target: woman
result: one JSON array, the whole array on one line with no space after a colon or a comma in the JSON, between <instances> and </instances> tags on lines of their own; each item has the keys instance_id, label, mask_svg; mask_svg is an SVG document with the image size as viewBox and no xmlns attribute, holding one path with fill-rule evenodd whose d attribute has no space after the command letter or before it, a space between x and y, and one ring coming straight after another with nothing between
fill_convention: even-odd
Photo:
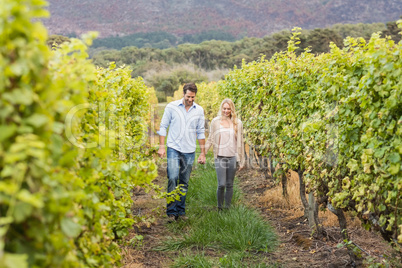
<instances>
[{"instance_id":1,"label":"woman","mask_svg":"<svg viewBox=\"0 0 402 268\"><path fill-rule=\"evenodd\" d=\"M218 205L218 210L222 210L225 202L225 209L230 207L233 194L233 185L236 169L236 162L239 162L240 170L244 169L245 159L244 152L243 129L242 122L236 116L234 104L229 98L222 101L218 115L211 121L209 136L206 145L206 152L213 146L214 157L218 183L217 195Z\"/></svg>"}]
</instances>

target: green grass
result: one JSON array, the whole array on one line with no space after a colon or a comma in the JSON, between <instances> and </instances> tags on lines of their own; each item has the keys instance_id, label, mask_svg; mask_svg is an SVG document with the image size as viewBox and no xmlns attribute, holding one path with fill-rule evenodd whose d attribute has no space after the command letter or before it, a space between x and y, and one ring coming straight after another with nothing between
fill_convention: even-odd
<instances>
[{"instance_id":1,"label":"green grass","mask_svg":"<svg viewBox=\"0 0 402 268\"><path fill-rule=\"evenodd\" d=\"M217 182L215 170L210 160L205 166L197 165L190 180L186 203L186 213L189 218L187 222L179 221L168 225L168 227L176 236L165 241L157 250L170 251L178 251L182 253L174 262L172 267L274 267L261 264L264 256L263 252L272 252L278 244L273 228L254 210L242 204L242 199L236 177L232 205L229 210L219 212L216 208L217 200L216 196ZM216 256L205 255L206 250L215 252Z\"/></svg>"},{"instance_id":2,"label":"green grass","mask_svg":"<svg viewBox=\"0 0 402 268\"><path fill-rule=\"evenodd\" d=\"M214 267L227 268L271 268L282 267L275 264L271 264L261 263L263 260L256 258L251 254L235 253L228 253L220 257L215 258L207 256L205 256L205 252L202 252L194 254L187 252L177 257L171 267L178 268L196 268L210 268Z\"/></svg>"},{"instance_id":3,"label":"green grass","mask_svg":"<svg viewBox=\"0 0 402 268\"><path fill-rule=\"evenodd\" d=\"M213 260L210 258L205 257L205 256L203 252L198 254L192 255L194 254L184 254L176 259L172 267L176 268L190 268L194 267L201 268L207 268L214 267L213 264Z\"/></svg>"},{"instance_id":4,"label":"green grass","mask_svg":"<svg viewBox=\"0 0 402 268\"><path fill-rule=\"evenodd\" d=\"M193 171L193 175L190 180L189 185L189 190L187 194L186 205L186 210L188 207L188 213L199 213L198 210L203 211L206 209L211 210L217 206L217 198L216 194L217 186L216 171L215 173L214 163L210 161L210 158L208 158L208 162L204 165L197 165L197 169ZM240 197L240 195L238 187L234 187L234 192L233 197L232 204L238 204Z\"/></svg>"}]
</instances>

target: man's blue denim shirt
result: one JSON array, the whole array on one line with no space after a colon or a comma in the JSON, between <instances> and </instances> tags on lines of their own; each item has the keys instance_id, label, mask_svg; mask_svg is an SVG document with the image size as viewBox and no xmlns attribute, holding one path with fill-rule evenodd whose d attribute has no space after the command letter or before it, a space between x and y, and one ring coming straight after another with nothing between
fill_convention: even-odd
<instances>
[{"instance_id":1,"label":"man's blue denim shirt","mask_svg":"<svg viewBox=\"0 0 402 268\"><path fill-rule=\"evenodd\" d=\"M196 139L205 139L205 125L204 111L202 107L195 103L190 108L187 112L183 103L183 99L169 103L166 107L160 125L160 129L157 133L161 136L166 136L168 126L169 128L167 142L167 146L183 153L193 153L196 149Z\"/></svg>"}]
</instances>

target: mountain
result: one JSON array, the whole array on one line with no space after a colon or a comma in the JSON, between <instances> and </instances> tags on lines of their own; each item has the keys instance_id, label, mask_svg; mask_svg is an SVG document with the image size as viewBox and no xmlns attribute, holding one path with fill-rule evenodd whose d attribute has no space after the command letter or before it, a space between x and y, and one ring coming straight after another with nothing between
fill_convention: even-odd
<instances>
[{"instance_id":1,"label":"mountain","mask_svg":"<svg viewBox=\"0 0 402 268\"><path fill-rule=\"evenodd\" d=\"M99 31L100 37L117 36L122 36L133 33L163 31L180 36L187 34L194 34L213 30L217 30L229 33L237 37L261 37L285 29L290 29L296 26L306 29L323 28L338 23L368 23L393 21L399 19L402 14L402 0L244 0L68 0L48 0L51 17L43 20L50 34L79 34L90 31Z\"/></svg>"}]
</instances>

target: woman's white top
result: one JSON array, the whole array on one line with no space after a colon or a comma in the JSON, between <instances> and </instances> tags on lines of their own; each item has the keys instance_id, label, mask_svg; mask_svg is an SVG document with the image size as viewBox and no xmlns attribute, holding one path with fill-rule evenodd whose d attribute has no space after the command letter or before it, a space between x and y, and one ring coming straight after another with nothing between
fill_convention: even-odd
<instances>
[{"instance_id":1,"label":"woman's white top","mask_svg":"<svg viewBox=\"0 0 402 268\"><path fill-rule=\"evenodd\" d=\"M218 156L231 157L232 157L236 156L237 150L237 141L235 136L235 132L233 128L234 127L225 127L221 125L218 131L219 135L219 141Z\"/></svg>"}]
</instances>

